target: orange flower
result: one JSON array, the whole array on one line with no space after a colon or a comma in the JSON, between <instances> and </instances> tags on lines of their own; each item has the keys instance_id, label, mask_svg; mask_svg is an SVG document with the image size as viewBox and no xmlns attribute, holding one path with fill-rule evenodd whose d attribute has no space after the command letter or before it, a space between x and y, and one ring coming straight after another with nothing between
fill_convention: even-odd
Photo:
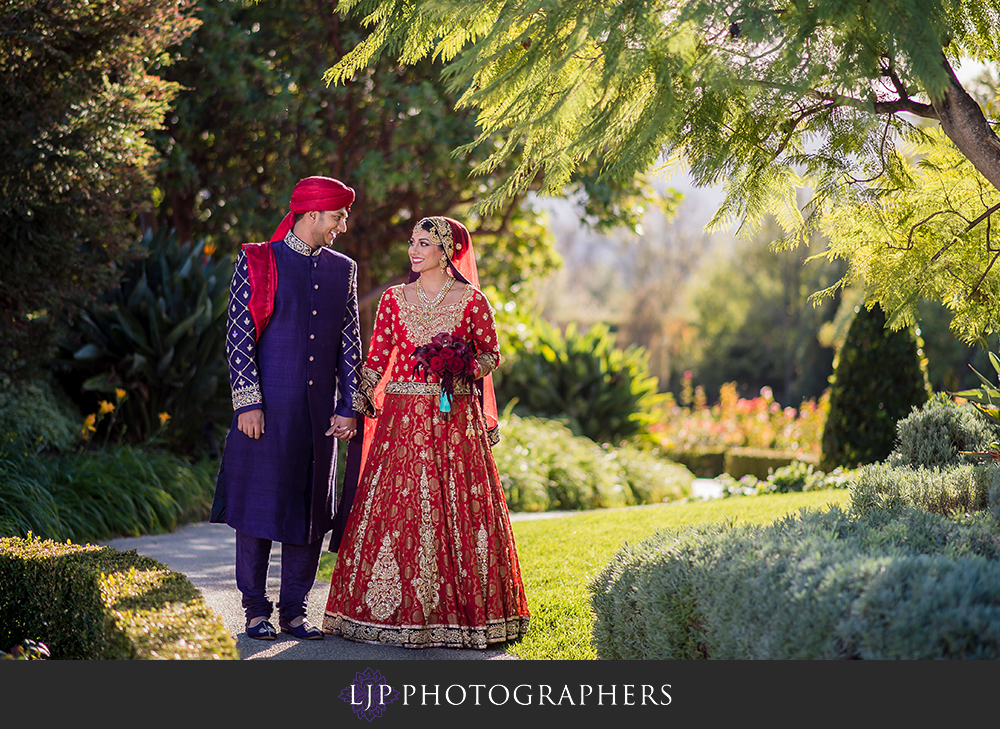
<instances>
[{"instance_id":1,"label":"orange flower","mask_svg":"<svg viewBox=\"0 0 1000 729\"><path fill-rule=\"evenodd\" d=\"M80 434L83 439L89 439L90 432L96 432L96 414L92 413L87 416L81 429Z\"/></svg>"},{"instance_id":2,"label":"orange flower","mask_svg":"<svg viewBox=\"0 0 1000 729\"><path fill-rule=\"evenodd\" d=\"M158 416L160 421L161 427L165 426L166 424L171 418L170 414L166 412L162 412L158 414Z\"/></svg>"},{"instance_id":3,"label":"orange flower","mask_svg":"<svg viewBox=\"0 0 1000 729\"><path fill-rule=\"evenodd\" d=\"M126 395L126 391L121 388L116 388L115 391L116 401L119 402L124 399Z\"/></svg>"},{"instance_id":4,"label":"orange flower","mask_svg":"<svg viewBox=\"0 0 1000 729\"><path fill-rule=\"evenodd\" d=\"M99 412L102 416L111 412L114 411L115 407L113 404L105 400L99 401Z\"/></svg>"}]
</instances>

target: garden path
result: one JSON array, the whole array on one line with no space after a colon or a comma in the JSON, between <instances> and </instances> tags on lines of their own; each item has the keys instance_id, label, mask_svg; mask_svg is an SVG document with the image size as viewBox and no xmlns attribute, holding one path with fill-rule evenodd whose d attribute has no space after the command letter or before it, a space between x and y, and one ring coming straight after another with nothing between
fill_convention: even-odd
<instances>
[{"instance_id":1,"label":"garden path","mask_svg":"<svg viewBox=\"0 0 1000 729\"><path fill-rule=\"evenodd\" d=\"M101 544L123 551L133 550L142 555L152 557L177 572L183 573L201 593L209 607L219 615L235 640L242 660L351 660L355 661L396 660L515 660L513 656L507 655L503 646L482 651L435 648L417 650L362 644L327 635L323 640L300 641L282 633L276 641L255 641L246 636L240 595L236 587L234 566L235 532L229 525L204 522L187 525L171 533L114 539ZM307 616L314 625L321 625L329 584L318 580L311 593ZM272 551L268 581L268 593L275 596L279 593L280 543ZM692 493L699 498L713 498L720 495L721 487L717 482L706 479L696 479ZM562 517L576 512L545 512L536 514L511 513L511 521Z\"/></svg>"}]
</instances>

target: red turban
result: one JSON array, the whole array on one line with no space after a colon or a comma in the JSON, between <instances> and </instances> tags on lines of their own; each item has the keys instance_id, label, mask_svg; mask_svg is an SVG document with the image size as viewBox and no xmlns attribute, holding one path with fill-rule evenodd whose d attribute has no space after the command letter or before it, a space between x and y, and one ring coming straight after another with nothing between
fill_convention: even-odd
<instances>
[{"instance_id":1,"label":"red turban","mask_svg":"<svg viewBox=\"0 0 1000 729\"><path fill-rule=\"evenodd\" d=\"M355 198L355 190L334 178L319 176L312 176L299 181L294 188L289 205L291 211L282 221L271 237L271 241L282 240L294 224L294 215L314 211L335 211L343 208L349 210Z\"/></svg>"}]
</instances>

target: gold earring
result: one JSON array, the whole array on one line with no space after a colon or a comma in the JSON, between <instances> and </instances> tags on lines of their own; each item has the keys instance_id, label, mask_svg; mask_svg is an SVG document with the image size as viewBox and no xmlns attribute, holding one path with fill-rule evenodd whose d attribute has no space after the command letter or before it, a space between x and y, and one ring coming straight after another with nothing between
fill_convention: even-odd
<instances>
[{"instance_id":1,"label":"gold earring","mask_svg":"<svg viewBox=\"0 0 1000 729\"><path fill-rule=\"evenodd\" d=\"M439 265L443 272L448 268L448 260L446 255L442 255L441 260L440 258Z\"/></svg>"}]
</instances>

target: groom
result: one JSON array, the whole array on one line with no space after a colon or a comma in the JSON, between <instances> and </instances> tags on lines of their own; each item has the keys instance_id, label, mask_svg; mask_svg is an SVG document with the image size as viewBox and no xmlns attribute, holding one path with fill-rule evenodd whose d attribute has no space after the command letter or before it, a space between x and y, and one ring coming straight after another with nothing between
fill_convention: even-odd
<instances>
[{"instance_id":1,"label":"groom","mask_svg":"<svg viewBox=\"0 0 1000 729\"><path fill-rule=\"evenodd\" d=\"M234 415L221 464L210 521L230 524L236 531L236 581L242 596L248 637L273 641L277 633L270 619L274 607L265 590L272 542L281 542L281 577L278 609L280 630L301 639L323 639L323 633L305 619L308 594L314 582L325 533L333 529L332 551L339 541L357 482L361 437L349 447L347 472L341 498L336 499L336 438L349 441L356 435L357 415L352 405L362 358L358 327L357 266L354 260L330 248L338 234L345 232L355 191L336 179L316 176L300 180L292 193L288 214L267 243L245 244L237 256L228 312L227 345Z\"/></svg>"}]
</instances>

